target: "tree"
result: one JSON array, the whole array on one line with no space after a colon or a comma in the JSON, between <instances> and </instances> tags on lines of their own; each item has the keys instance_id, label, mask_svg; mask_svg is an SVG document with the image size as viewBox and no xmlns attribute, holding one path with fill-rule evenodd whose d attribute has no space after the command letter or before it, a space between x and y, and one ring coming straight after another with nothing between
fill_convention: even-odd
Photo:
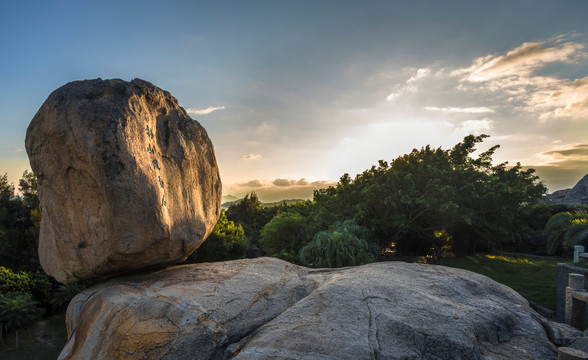
<instances>
[{"instance_id":1,"label":"tree","mask_svg":"<svg viewBox=\"0 0 588 360\"><path fill-rule=\"evenodd\" d=\"M321 231L314 236L313 240L301 249L300 254L300 258L305 265L313 267L326 267L330 268L361 265L375 261L374 250L364 238L358 238L358 234L368 235L369 231L363 229L352 221L347 221L342 224L335 225L335 229L328 231Z\"/></svg>"},{"instance_id":2,"label":"tree","mask_svg":"<svg viewBox=\"0 0 588 360\"><path fill-rule=\"evenodd\" d=\"M469 135L451 149L445 150L428 146L399 157L390 163L382 160L375 166L350 180L349 175L344 175L336 186L315 192L316 216L328 215L329 220L355 219L357 223L370 229L379 240L381 247L393 243L399 252L422 254L435 247L439 234L453 241L452 249L458 256L474 252L479 248L499 247L517 243L531 231L525 221L533 206L546 190L532 169L524 170L520 164L510 167L505 163L492 166L492 156L498 146L493 147L474 158L470 156L476 151L476 145L486 139L486 135L475 136Z\"/></svg>"},{"instance_id":3,"label":"tree","mask_svg":"<svg viewBox=\"0 0 588 360\"><path fill-rule=\"evenodd\" d=\"M228 220L226 214L225 210L221 210L221 213L212 233L205 241L188 259L189 262L206 262L230 260L244 258L247 250L247 243L242 226Z\"/></svg>"},{"instance_id":4,"label":"tree","mask_svg":"<svg viewBox=\"0 0 588 360\"><path fill-rule=\"evenodd\" d=\"M15 329L16 340L15 338L17 353L19 343L18 332L20 328L40 318L43 313L43 309L39 308L36 303L32 298L30 294L19 294L15 295L0 295L0 323L8 330Z\"/></svg>"},{"instance_id":5,"label":"tree","mask_svg":"<svg viewBox=\"0 0 588 360\"><path fill-rule=\"evenodd\" d=\"M0 266L7 266L14 269L23 269L36 270L40 269L37 252L40 221L40 215L38 198L36 192L36 179L31 172L25 171L21 180L20 190L24 193L22 197L15 194L13 185L8 183L7 175L0 176Z\"/></svg>"},{"instance_id":6,"label":"tree","mask_svg":"<svg viewBox=\"0 0 588 360\"><path fill-rule=\"evenodd\" d=\"M305 229L306 219L297 213L284 212L275 216L261 230L260 244L263 250L270 256L277 256L283 249L287 252L293 251L297 253L307 240Z\"/></svg>"},{"instance_id":7,"label":"tree","mask_svg":"<svg viewBox=\"0 0 588 360\"><path fill-rule=\"evenodd\" d=\"M252 192L236 203L229 206L226 213L228 219L242 226L246 237L251 247L257 247L261 228L276 214L277 208L264 208L257 195L253 192Z\"/></svg>"},{"instance_id":8,"label":"tree","mask_svg":"<svg viewBox=\"0 0 588 360\"><path fill-rule=\"evenodd\" d=\"M547 223L544 230L548 236L547 249L547 253L550 255L554 255L561 246L568 248L578 244L584 240L588 239L588 211L568 211L558 213L552 216Z\"/></svg>"}]
</instances>

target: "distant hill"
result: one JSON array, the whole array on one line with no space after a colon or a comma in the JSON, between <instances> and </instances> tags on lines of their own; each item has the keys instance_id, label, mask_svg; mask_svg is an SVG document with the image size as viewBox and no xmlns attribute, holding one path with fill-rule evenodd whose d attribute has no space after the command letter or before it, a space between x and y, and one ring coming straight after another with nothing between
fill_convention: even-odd
<instances>
[{"instance_id":1,"label":"distant hill","mask_svg":"<svg viewBox=\"0 0 588 360\"><path fill-rule=\"evenodd\" d=\"M588 204L588 174L586 174L573 188L569 189L559 190L547 195L546 198L549 201L559 203L579 203Z\"/></svg>"},{"instance_id":2,"label":"distant hill","mask_svg":"<svg viewBox=\"0 0 588 360\"><path fill-rule=\"evenodd\" d=\"M277 206L284 203L289 204L293 204L299 202L303 202L307 200L299 199L285 199L287 200L283 200L275 202L262 202L262 206L266 207L270 207ZM237 199L237 198L231 195L230 195L222 197L224 202L221 204L221 208L226 209L231 205L239 202L242 199ZM231 197L236 199L237 200L232 200L230 199ZM230 201L225 201L225 200L229 200Z\"/></svg>"}]
</instances>

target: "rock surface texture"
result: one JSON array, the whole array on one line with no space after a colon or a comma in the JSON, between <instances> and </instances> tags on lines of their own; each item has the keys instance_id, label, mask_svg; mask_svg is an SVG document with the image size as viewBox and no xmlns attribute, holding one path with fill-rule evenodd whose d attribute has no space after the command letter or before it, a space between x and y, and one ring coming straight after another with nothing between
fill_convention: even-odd
<instances>
[{"instance_id":1,"label":"rock surface texture","mask_svg":"<svg viewBox=\"0 0 588 360\"><path fill-rule=\"evenodd\" d=\"M567 192L563 201L571 203L581 203L588 204L588 173L568 192Z\"/></svg>"},{"instance_id":2,"label":"rock surface texture","mask_svg":"<svg viewBox=\"0 0 588 360\"><path fill-rule=\"evenodd\" d=\"M96 79L69 83L53 92L37 112L27 131L26 148L33 171L38 177L38 189L43 217L40 236L39 253L41 264L47 273L64 283L172 264L182 260L197 248L212 230L220 212L221 186L213 147L203 127L189 117L173 96L148 82L137 79L132 81Z\"/></svg>"},{"instance_id":3,"label":"rock surface texture","mask_svg":"<svg viewBox=\"0 0 588 360\"><path fill-rule=\"evenodd\" d=\"M76 296L69 305L66 319L69 339L59 359L417 359L557 359L557 346L567 345L572 337L582 335L579 331L565 325L550 322L534 312L523 298L511 289L483 276L466 271L438 266L389 262L342 269L308 269L270 258L178 266L156 272L120 277L89 289Z\"/></svg>"}]
</instances>

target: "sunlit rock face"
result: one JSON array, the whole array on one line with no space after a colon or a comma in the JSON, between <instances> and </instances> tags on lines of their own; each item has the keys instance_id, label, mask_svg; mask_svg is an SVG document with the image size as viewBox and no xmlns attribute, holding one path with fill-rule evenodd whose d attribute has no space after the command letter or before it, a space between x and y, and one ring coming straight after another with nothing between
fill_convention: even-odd
<instances>
[{"instance_id":1,"label":"sunlit rock face","mask_svg":"<svg viewBox=\"0 0 588 360\"><path fill-rule=\"evenodd\" d=\"M184 259L199 246L212 230L220 212L221 184L212 144L204 128L189 117L173 96L148 82L138 79L131 81L98 79L68 83L51 94L34 117L27 131L26 148L33 171L37 176L42 215L39 251L41 264L48 274L63 283L172 264Z\"/></svg>"},{"instance_id":2,"label":"sunlit rock face","mask_svg":"<svg viewBox=\"0 0 588 360\"><path fill-rule=\"evenodd\" d=\"M175 360L216 359L385 359L557 359L557 348L582 332L571 327L546 320L531 309L527 301L511 289L486 277L463 270L430 265L387 262L342 269L307 269L271 257L244 260L179 266L155 272L121 277L88 289L75 297L69 305L66 318L69 339L59 359L171 359Z\"/></svg>"}]
</instances>

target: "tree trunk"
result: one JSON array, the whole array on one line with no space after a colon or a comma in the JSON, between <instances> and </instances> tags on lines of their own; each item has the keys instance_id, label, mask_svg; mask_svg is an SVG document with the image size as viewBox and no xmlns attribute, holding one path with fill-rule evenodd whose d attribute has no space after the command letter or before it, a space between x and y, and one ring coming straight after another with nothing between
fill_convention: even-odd
<instances>
[{"instance_id":1,"label":"tree trunk","mask_svg":"<svg viewBox=\"0 0 588 360\"><path fill-rule=\"evenodd\" d=\"M15 332L15 337L16 341L15 339L16 347L16 352L18 352L18 349L19 345L18 347L19 341L18 342L19 338L19 333L17 329Z\"/></svg>"},{"instance_id":2,"label":"tree trunk","mask_svg":"<svg viewBox=\"0 0 588 360\"><path fill-rule=\"evenodd\" d=\"M0 322L0 346L3 347L4 347L3 338L3 323Z\"/></svg>"}]
</instances>

